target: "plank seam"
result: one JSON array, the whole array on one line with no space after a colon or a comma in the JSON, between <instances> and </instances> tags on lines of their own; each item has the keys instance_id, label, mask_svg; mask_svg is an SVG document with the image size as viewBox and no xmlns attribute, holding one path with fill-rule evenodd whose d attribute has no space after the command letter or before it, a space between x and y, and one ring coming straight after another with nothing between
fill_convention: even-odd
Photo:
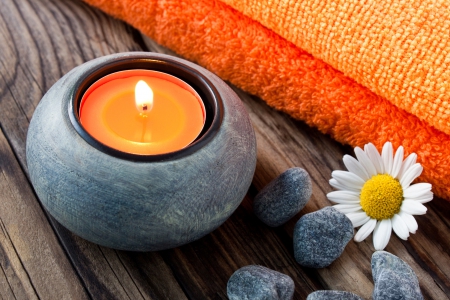
<instances>
[{"instance_id":1,"label":"plank seam","mask_svg":"<svg viewBox=\"0 0 450 300\"><path fill-rule=\"evenodd\" d=\"M0 225L2 229L2 230L8 239L11 243L12 249L13 247L14 252L18 258L23 269L26 274L27 277L34 292L38 299L42 299L41 298L38 294L30 275L27 269L23 263L22 259L17 250L13 242L12 241L10 236L2 220L0 218ZM11 288L11 290L13 293L14 294L13 290ZM8 280L8 284L9 286L9 282Z\"/></svg>"},{"instance_id":2,"label":"plank seam","mask_svg":"<svg viewBox=\"0 0 450 300\"><path fill-rule=\"evenodd\" d=\"M43 208L42 204L39 199L29 178L28 169L20 163L18 163L19 166L26 178L31 188L33 194L38 203L39 207L43 210L45 218L46 218L56 237L58 242L61 247L74 271L86 293L90 299L94 299L87 286L74 264L72 258L69 254L68 250L62 241L62 239L53 222L54 222L49 216L48 212ZM0 133L4 136L9 147L17 162L21 162L18 158L10 140L6 134L3 126L0 121Z\"/></svg>"}]
</instances>

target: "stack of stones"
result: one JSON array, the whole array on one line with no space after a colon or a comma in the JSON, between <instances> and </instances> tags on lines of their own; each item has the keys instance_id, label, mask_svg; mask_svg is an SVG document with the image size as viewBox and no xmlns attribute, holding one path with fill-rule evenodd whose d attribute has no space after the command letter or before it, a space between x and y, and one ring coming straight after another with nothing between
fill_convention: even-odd
<instances>
[{"instance_id":1,"label":"stack of stones","mask_svg":"<svg viewBox=\"0 0 450 300\"><path fill-rule=\"evenodd\" d=\"M315 212L303 215L296 223L293 236L294 254L296 261L303 266L313 268L323 268L328 266L341 255L354 234L352 223L346 216L332 207L326 207ZM260 191L254 200L253 207L255 215L263 222L270 227L276 227L284 224L301 211L308 201L312 193L312 184L308 173L300 168L291 168L280 175ZM278 300L292 300L295 288L293 280L286 275L262 266L250 265L237 270L229 279L227 287L227 293L230 300L257 299ZM376 251L372 257L372 271L375 287L372 296L374 300L407 299L423 299L416 276L410 267L396 256L384 251ZM363 298L350 292L326 290L313 292L308 296L307 300L343 299L358 300Z\"/></svg>"},{"instance_id":2,"label":"stack of stones","mask_svg":"<svg viewBox=\"0 0 450 300\"><path fill-rule=\"evenodd\" d=\"M328 266L342 254L346 245L352 238L354 233L351 221L343 214L331 207L327 207L318 211L303 216L297 223L294 230L294 252L297 262L303 266L315 268L322 268ZM311 197L312 191L312 183L309 175L304 169L298 168L291 168L286 171L276 178L260 191L254 199L253 208L255 214L262 222L271 227L276 227L284 224L301 211Z\"/></svg>"}]
</instances>

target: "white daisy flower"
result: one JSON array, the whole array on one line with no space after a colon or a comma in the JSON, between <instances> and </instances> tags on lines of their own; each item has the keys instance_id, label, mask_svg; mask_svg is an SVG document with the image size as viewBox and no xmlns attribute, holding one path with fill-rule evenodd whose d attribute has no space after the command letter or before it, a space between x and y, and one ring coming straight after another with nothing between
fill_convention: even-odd
<instances>
[{"instance_id":1,"label":"white daisy flower","mask_svg":"<svg viewBox=\"0 0 450 300\"><path fill-rule=\"evenodd\" d=\"M392 144L388 142L383 145L381 156L374 145L370 143L365 145L363 151L360 147L355 148L356 159L348 155L343 156L343 161L348 171L333 171L329 184L338 190L327 194L328 199L338 204L333 207L345 214L351 221L354 227L360 227L353 239L358 242L362 241L373 232L373 245L376 250L383 250L389 242L392 228L399 238L407 240L409 233L415 233L419 227L413 215L421 215L426 213L427 209L423 204L432 200L431 183L419 183L411 185L412 181L422 173L423 167L416 162L417 156L414 152L403 161L404 151L403 146L399 147L394 156Z\"/></svg>"}]
</instances>

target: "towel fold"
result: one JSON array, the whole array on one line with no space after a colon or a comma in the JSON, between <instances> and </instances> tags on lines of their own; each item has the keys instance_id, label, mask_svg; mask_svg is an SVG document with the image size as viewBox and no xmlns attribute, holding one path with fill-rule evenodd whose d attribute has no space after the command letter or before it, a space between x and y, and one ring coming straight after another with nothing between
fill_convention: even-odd
<instances>
[{"instance_id":1,"label":"towel fold","mask_svg":"<svg viewBox=\"0 0 450 300\"><path fill-rule=\"evenodd\" d=\"M450 136L434 128L417 117L399 108L320 60L314 57L255 21L219 1L197 0L164 1L150 0L85 0L89 3L116 17L129 23L159 43L173 50L182 56L205 67L244 90L260 97L273 107L283 111L330 135L341 143L360 146L372 141L380 150L385 141L391 141L395 148L402 144L405 148L405 155L415 151L418 155L418 160L424 167L424 171L419 179L433 184L433 192L450 201Z\"/></svg>"},{"instance_id":2,"label":"towel fold","mask_svg":"<svg viewBox=\"0 0 450 300\"><path fill-rule=\"evenodd\" d=\"M323 0L302 1L292 0L221 0L285 38L314 56L321 59L343 73L399 107L415 115L441 131L450 135L450 2L431 0L379 0L375 1Z\"/></svg>"}]
</instances>

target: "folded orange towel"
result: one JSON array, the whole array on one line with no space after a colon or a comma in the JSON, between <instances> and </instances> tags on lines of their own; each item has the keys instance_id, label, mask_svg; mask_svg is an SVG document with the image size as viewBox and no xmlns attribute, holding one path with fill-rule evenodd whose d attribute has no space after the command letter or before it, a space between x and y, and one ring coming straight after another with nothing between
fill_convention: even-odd
<instances>
[{"instance_id":1,"label":"folded orange towel","mask_svg":"<svg viewBox=\"0 0 450 300\"><path fill-rule=\"evenodd\" d=\"M218 1L197 0L164 1L150 0L85 0L110 14L128 22L158 42L170 48L186 58L196 62L243 89L262 98L270 105L308 123L331 135L340 142L354 146L362 146L368 142L373 142L380 150L385 141L391 140L395 146L404 145L406 154L416 152L420 163L424 166L424 171L420 179L433 184L433 190L437 195L450 200L450 137L370 91L331 67L300 49L258 23Z\"/></svg>"},{"instance_id":2,"label":"folded orange towel","mask_svg":"<svg viewBox=\"0 0 450 300\"><path fill-rule=\"evenodd\" d=\"M379 95L383 96L397 106L417 116L443 132L450 134L450 14L450 2L430 0L379 0L375 1L321 0L306 1L288 0L221 0L272 30L314 56L321 59Z\"/></svg>"}]
</instances>

